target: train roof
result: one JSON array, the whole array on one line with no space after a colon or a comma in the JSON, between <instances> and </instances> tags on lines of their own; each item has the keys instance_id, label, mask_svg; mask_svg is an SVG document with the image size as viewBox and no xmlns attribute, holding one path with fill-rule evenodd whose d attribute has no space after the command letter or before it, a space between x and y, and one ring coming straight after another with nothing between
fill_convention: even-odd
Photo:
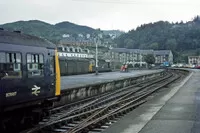
<instances>
[{"instance_id":1,"label":"train roof","mask_svg":"<svg viewBox=\"0 0 200 133\"><path fill-rule=\"evenodd\" d=\"M75 60L86 61L90 60L87 58L82 58L70 57L59 57L60 60Z\"/></svg>"},{"instance_id":2,"label":"train roof","mask_svg":"<svg viewBox=\"0 0 200 133\"><path fill-rule=\"evenodd\" d=\"M6 43L19 45L32 46L42 47L51 48L56 48L56 45L52 43L51 42L41 38L35 36L24 34L18 31L17 33L17 31L15 32L7 31L0 29L0 43Z\"/></svg>"}]
</instances>

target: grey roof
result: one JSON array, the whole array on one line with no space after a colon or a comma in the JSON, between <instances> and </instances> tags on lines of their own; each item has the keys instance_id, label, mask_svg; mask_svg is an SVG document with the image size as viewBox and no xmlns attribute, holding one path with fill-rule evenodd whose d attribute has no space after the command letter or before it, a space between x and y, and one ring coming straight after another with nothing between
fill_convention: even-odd
<instances>
[{"instance_id":1,"label":"grey roof","mask_svg":"<svg viewBox=\"0 0 200 133\"><path fill-rule=\"evenodd\" d=\"M67 43L77 43L75 42L82 43L80 42L87 43L91 43L94 41L86 39L85 39L81 37L77 37L76 39L73 37L65 37L67 38L62 38L64 39L60 40L60 43L64 44Z\"/></svg>"},{"instance_id":2,"label":"grey roof","mask_svg":"<svg viewBox=\"0 0 200 133\"><path fill-rule=\"evenodd\" d=\"M110 50L113 52L117 52L126 53L130 53L131 52L136 53L140 51L139 49L133 49L119 48L114 48Z\"/></svg>"},{"instance_id":3,"label":"grey roof","mask_svg":"<svg viewBox=\"0 0 200 133\"><path fill-rule=\"evenodd\" d=\"M110 50L112 51L111 52L126 53L135 53L147 55L146 54L163 55L169 55L171 52L171 50L154 50L150 49L148 50L134 49L119 48L114 48Z\"/></svg>"},{"instance_id":4,"label":"grey roof","mask_svg":"<svg viewBox=\"0 0 200 133\"><path fill-rule=\"evenodd\" d=\"M74 61L78 60L85 61L89 61L90 59L85 58L71 57L59 57L60 60L66 60L70 61L68 60Z\"/></svg>"},{"instance_id":5,"label":"grey roof","mask_svg":"<svg viewBox=\"0 0 200 133\"><path fill-rule=\"evenodd\" d=\"M19 45L32 46L43 47L52 48L56 48L56 45L44 39L34 36L20 33L7 31L1 30L0 31L0 43L6 43Z\"/></svg>"},{"instance_id":6,"label":"grey roof","mask_svg":"<svg viewBox=\"0 0 200 133\"><path fill-rule=\"evenodd\" d=\"M140 51L140 49L127 49L129 53L130 52L135 53L139 53Z\"/></svg>"},{"instance_id":7,"label":"grey roof","mask_svg":"<svg viewBox=\"0 0 200 133\"><path fill-rule=\"evenodd\" d=\"M155 50L154 53L156 55L169 55L171 51L172 50Z\"/></svg>"},{"instance_id":8,"label":"grey roof","mask_svg":"<svg viewBox=\"0 0 200 133\"><path fill-rule=\"evenodd\" d=\"M73 37L67 37L59 41L62 43L64 43L75 42L75 38Z\"/></svg>"},{"instance_id":9,"label":"grey roof","mask_svg":"<svg viewBox=\"0 0 200 133\"><path fill-rule=\"evenodd\" d=\"M140 50L140 53L143 54L154 54L154 50Z\"/></svg>"},{"instance_id":10,"label":"grey roof","mask_svg":"<svg viewBox=\"0 0 200 133\"><path fill-rule=\"evenodd\" d=\"M111 48L111 52L121 52L125 53L129 51L125 48L113 48L112 50Z\"/></svg>"},{"instance_id":11,"label":"grey roof","mask_svg":"<svg viewBox=\"0 0 200 133\"><path fill-rule=\"evenodd\" d=\"M124 53L135 53L148 54L153 54L153 50L147 50L133 49L119 48L114 48L110 50L113 52L117 52L121 53L119 52Z\"/></svg>"}]
</instances>

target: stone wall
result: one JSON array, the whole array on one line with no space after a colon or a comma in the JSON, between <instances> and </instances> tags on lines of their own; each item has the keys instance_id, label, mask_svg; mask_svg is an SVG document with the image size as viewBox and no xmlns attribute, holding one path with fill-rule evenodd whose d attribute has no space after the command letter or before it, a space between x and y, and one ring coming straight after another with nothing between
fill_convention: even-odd
<instances>
[{"instance_id":1,"label":"stone wall","mask_svg":"<svg viewBox=\"0 0 200 133\"><path fill-rule=\"evenodd\" d=\"M87 98L104 93L118 89L120 89L128 86L133 85L139 82L156 77L157 76L161 76L165 74L165 71L161 71L156 73L144 75L136 77L132 77L115 80L107 82L94 84L92 85L88 85L80 87L74 88L70 88L66 90L62 90L62 95L61 100L54 106L62 105L76 101L86 98Z\"/></svg>"}]
</instances>

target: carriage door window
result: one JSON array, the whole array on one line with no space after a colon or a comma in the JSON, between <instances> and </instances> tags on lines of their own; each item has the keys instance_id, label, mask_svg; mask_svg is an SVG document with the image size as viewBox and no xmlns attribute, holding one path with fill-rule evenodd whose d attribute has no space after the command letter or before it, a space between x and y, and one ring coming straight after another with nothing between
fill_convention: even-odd
<instances>
[{"instance_id":1,"label":"carriage door window","mask_svg":"<svg viewBox=\"0 0 200 133\"><path fill-rule=\"evenodd\" d=\"M6 76L6 74L4 66L6 62L6 53L2 52L0 52L0 80Z\"/></svg>"},{"instance_id":2,"label":"carriage door window","mask_svg":"<svg viewBox=\"0 0 200 133\"><path fill-rule=\"evenodd\" d=\"M28 73L28 77L37 76L43 76L44 74L44 56L41 54L27 54L27 65Z\"/></svg>"},{"instance_id":3,"label":"carriage door window","mask_svg":"<svg viewBox=\"0 0 200 133\"><path fill-rule=\"evenodd\" d=\"M0 52L0 64L1 78L20 78L22 77L21 66L21 54L19 53L10 53Z\"/></svg>"},{"instance_id":4,"label":"carriage door window","mask_svg":"<svg viewBox=\"0 0 200 133\"><path fill-rule=\"evenodd\" d=\"M55 56L50 56L50 67L51 75L54 75L55 73Z\"/></svg>"}]
</instances>

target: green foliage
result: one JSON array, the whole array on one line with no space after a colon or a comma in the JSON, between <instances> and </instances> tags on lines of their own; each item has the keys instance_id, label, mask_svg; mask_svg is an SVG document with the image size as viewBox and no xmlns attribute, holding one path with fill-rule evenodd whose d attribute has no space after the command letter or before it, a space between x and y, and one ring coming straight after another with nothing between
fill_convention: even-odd
<instances>
[{"instance_id":1,"label":"green foliage","mask_svg":"<svg viewBox=\"0 0 200 133\"><path fill-rule=\"evenodd\" d=\"M19 30L23 32L24 33L41 37L45 38L55 43L57 43L62 39L62 35L65 34L69 34L76 38L80 33L84 35L89 34L93 35L91 34L98 32L99 29L97 30L94 29L86 26L77 25L69 22L63 22L53 25L41 21L35 20L32 20L28 21L19 21L11 23L0 25L0 27L5 28L3 29L11 31L15 30Z\"/></svg>"},{"instance_id":2,"label":"green foliage","mask_svg":"<svg viewBox=\"0 0 200 133\"><path fill-rule=\"evenodd\" d=\"M155 43L150 44L149 49L154 49L155 50L159 49L159 44L157 42Z\"/></svg>"},{"instance_id":3,"label":"green foliage","mask_svg":"<svg viewBox=\"0 0 200 133\"><path fill-rule=\"evenodd\" d=\"M117 36L119 36L125 32L118 30L103 30L103 32L105 35L114 34Z\"/></svg>"},{"instance_id":4,"label":"green foliage","mask_svg":"<svg viewBox=\"0 0 200 133\"><path fill-rule=\"evenodd\" d=\"M177 43L176 39L172 38L171 39L167 39L166 44L165 42L166 47L165 45L166 49L172 50L176 50L177 44Z\"/></svg>"},{"instance_id":5,"label":"green foliage","mask_svg":"<svg viewBox=\"0 0 200 133\"><path fill-rule=\"evenodd\" d=\"M116 39L114 43L117 43L118 47L130 48L151 49L157 50L158 49L165 49L172 50L173 54L175 53L174 60L177 61L185 60L186 59L182 53L185 51L192 50L200 48L200 16L196 16L192 21L184 23L182 22L178 23L172 23L161 21L156 22L142 25L136 28L136 30L132 30L127 33L123 34ZM199 54L198 52L195 54Z\"/></svg>"},{"instance_id":6,"label":"green foliage","mask_svg":"<svg viewBox=\"0 0 200 133\"><path fill-rule=\"evenodd\" d=\"M149 54L144 56L144 61L148 64L154 64L155 62L155 58L153 54Z\"/></svg>"},{"instance_id":7,"label":"green foliage","mask_svg":"<svg viewBox=\"0 0 200 133\"><path fill-rule=\"evenodd\" d=\"M90 27L77 25L73 23L71 23L67 21L64 22L61 22L56 24L55 27L61 30L62 32L67 31L69 33L76 33L76 34L80 33L84 34L88 33L92 33L96 30Z\"/></svg>"},{"instance_id":8,"label":"green foliage","mask_svg":"<svg viewBox=\"0 0 200 133\"><path fill-rule=\"evenodd\" d=\"M133 43L134 43L132 39L126 39L124 40L127 45L126 47L129 48L133 48Z\"/></svg>"},{"instance_id":9,"label":"green foliage","mask_svg":"<svg viewBox=\"0 0 200 133\"><path fill-rule=\"evenodd\" d=\"M15 30L19 30L23 33L33 35L47 39L54 43L58 43L62 38L63 33L64 34L68 34L72 35L75 39L78 38L78 34L82 34L86 36L86 34L90 34L92 38L93 37L98 35L96 34L103 34L103 38L101 40L102 43L104 43L104 39L110 40L110 44L112 44L112 40L109 34L115 34L118 36L122 34L124 32L117 30L111 30L103 31L99 29L94 29L90 27L78 25L66 21L64 22L58 23L54 25L49 24L41 21L35 20L32 20L28 21L19 21L11 23L0 25L0 27L5 28L3 29L11 31Z\"/></svg>"}]
</instances>

